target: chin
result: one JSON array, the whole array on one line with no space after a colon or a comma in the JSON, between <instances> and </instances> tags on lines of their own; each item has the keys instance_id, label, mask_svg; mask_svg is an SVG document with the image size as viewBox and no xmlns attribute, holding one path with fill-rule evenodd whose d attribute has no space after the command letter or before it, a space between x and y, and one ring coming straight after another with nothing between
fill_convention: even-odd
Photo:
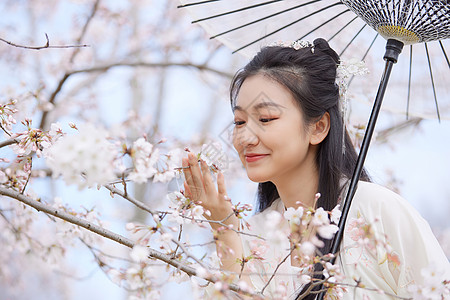
<instances>
[{"instance_id":1,"label":"chin","mask_svg":"<svg viewBox=\"0 0 450 300\"><path fill-rule=\"evenodd\" d=\"M263 176L259 175L261 174L256 174L248 173L247 171L247 175L250 180L257 183L263 183L269 181L267 177Z\"/></svg>"}]
</instances>

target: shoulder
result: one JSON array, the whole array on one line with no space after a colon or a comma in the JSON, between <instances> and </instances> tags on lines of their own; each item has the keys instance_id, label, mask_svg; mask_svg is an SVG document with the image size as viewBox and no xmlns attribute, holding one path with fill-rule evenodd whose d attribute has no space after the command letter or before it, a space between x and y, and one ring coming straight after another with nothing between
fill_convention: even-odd
<instances>
[{"instance_id":1,"label":"shoulder","mask_svg":"<svg viewBox=\"0 0 450 300\"><path fill-rule=\"evenodd\" d=\"M414 207L400 195L380 185L373 183L360 181L351 206L350 213L353 217L362 216L368 221L378 220L387 225L392 225L400 223L404 226L408 224L419 222L427 223Z\"/></svg>"},{"instance_id":2,"label":"shoulder","mask_svg":"<svg viewBox=\"0 0 450 300\"><path fill-rule=\"evenodd\" d=\"M355 198L368 201L374 199L378 199L378 201L388 201L392 199L395 201L401 201L399 202L405 201L401 196L385 187L375 183L370 182L360 181L358 184L357 190L355 196Z\"/></svg>"},{"instance_id":3,"label":"shoulder","mask_svg":"<svg viewBox=\"0 0 450 300\"><path fill-rule=\"evenodd\" d=\"M360 208L368 207L366 208L379 209L386 208L390 209L397 208L404 208L410 210L415 210L403 197L387 188L382 186L375 183L360 181L358 184L357 190L353 199L354 203L353 204L362 207Z\"/></svg>"}]
</instances>

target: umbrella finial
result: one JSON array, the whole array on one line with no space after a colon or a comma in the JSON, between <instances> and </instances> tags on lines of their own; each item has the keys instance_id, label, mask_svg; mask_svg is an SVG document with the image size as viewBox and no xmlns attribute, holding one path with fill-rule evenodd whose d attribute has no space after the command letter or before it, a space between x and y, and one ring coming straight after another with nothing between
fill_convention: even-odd
<instances>
[{"instance_id":1,"label":"umbrella finial","mask_svg":"<svg viewBox=\"0 0 450 300\"><path fill-rule=\"evenodd\" d=\"M386 47L386 51L384 56L384 60L388 61L392 61L393 63L397 63L399 54L400 54L404 45L404 43L398 40L394 39L388 39L387 42Z\"/></svg>"}]
</instances>

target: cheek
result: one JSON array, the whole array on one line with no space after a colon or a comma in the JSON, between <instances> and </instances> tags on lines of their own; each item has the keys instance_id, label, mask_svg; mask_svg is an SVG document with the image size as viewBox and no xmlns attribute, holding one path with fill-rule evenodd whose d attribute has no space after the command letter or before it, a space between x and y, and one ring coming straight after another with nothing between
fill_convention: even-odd
<instances>
[{"instance_id":1,"label":"cheek","mask_svg":"<svg viewBox=\"0 0 450 300\"><path fill-rule=\"evenodd\" d=\"M240 155L242 151L242 143L241 143L238 135L239 135L238 129L236 128L234 128L232 135L232 140L233 146Z\"/></svg>"},{"instance_id":2,"label":"cheek","mask_svg":"<svg viewBox=\"0 0 450 300\"><path fill-rule=\"evenodd\" d=\"M245 159L243 155L243 151L244 151L242 144L237 137L236 131L236 127L233 132L232 139L233 146L237 152L242 163L245 167Z\"/></svg>"}]
</instances>

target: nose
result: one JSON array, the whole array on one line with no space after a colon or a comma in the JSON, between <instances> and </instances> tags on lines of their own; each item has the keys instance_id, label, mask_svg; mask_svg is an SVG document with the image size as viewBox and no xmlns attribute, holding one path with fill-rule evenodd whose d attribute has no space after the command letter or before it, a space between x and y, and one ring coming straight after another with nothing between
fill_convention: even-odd
<instances>
[{"instance_id":1,"label":"nose","mask_svg":"<svg viewBox=\"0 0 450 300\"><path fill-rule=\"evenodd\" d=\"M259 141L259 139L256 131L252 129L252 127L248 123L244 126L235 128L233 134L233 141L236 148L241 147L245 148L257 145Z\"/></svg>"}]
</instances>

